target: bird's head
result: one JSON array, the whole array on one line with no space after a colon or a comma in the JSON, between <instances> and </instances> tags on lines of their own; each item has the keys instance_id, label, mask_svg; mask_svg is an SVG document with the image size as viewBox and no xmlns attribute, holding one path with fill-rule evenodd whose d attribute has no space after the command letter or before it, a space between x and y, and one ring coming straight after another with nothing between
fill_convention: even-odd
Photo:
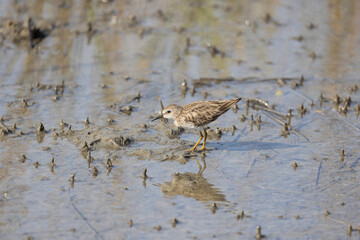
<instances>
[{"instance_id":1,"label":"bird's head","mask_svg":"<svg viewBox=\"0 0 360 240\"><path fill-rule=\"evenodd\" d=\"M153 119L152 121L154 121L160 118L173 119L173 120L177 118L181 111L181 106L179 106L175 104L170 104L172 105L169 105L162 110L160 115Z\"/></svg>"}]
</instances>

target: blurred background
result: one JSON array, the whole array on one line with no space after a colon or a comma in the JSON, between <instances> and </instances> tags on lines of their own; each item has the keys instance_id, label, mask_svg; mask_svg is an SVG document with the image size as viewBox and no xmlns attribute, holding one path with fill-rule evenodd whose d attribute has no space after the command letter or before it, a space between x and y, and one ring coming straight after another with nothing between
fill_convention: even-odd
<instances>
[{"instance_id":1,"label":"blurred background","mask_svg":"<svg viewBox=\"0 0 360 240\"><path fill-rule=\"evenodd\" d=\"M360 4L357 0L291 1L162 1L152 0L134 1L88 0L66 1L15 0L0 2L0 194L0 239L200 239L261 239L347 239L359 237L359 161L360 125L359 120ZM198 130L178 129L170 121L150 122L160 109L159 98L165 106L172 103L182 105L201 100L221 100L242 97L238 105L210 125L208 151L185 153L198 139ZM289 109L292 116L288 122Z\"/></svg>"}]
</instances>

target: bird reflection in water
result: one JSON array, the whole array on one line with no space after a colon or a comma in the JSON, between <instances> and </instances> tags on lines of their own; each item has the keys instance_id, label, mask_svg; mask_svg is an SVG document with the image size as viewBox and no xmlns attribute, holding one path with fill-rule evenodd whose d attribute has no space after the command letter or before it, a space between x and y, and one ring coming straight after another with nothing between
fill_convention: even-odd
<instances>
[{"instance_id":1,"label":"bird reflection in water","mask_svg":"<svg viewBox=\"0 0 360 240\"><path fill-rule=\"evenodd\" d=\"M227 202L224 194L220 190L219 188L214 187L214 185L209 183L202 175L206 167L205 157L201 158L204 164L203 168L197 159L196 160L200 170L196 173L189 173L191 172L183 173L175 173L172 178L171 182L166 182L163 184L161 184L161 189L163 193L170 197L173 197L179 195L190 198L193 198L198 201L206 201L217 202L215 201L223 202Z\"/></svg>"}]
</instances>

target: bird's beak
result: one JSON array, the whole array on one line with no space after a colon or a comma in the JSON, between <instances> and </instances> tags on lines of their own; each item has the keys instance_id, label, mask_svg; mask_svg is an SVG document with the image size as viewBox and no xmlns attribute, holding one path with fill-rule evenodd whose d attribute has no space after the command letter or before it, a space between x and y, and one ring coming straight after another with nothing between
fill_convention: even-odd
<instances>
[{"instance_id":1,"label":"bird's beak","mask_svg":"<svg viewBox=\"0 0 360 240\"><path fill-rule=\"evenodd\" d=\"M164 118L162 117L164 116L160 115L151 120L151 122L152 122L161 118Z\"/></svg>"}]
</instances>

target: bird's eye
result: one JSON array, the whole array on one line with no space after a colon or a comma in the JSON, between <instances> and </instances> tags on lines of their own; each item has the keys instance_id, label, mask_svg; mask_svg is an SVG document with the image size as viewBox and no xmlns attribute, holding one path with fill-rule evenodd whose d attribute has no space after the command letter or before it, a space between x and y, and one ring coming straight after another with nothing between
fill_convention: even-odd
<instances>
[{"instance_id":1,"label":"bird's eye","mask_svg":"<svg viewBox=\"0 0 360 240\"><path fill-rule=\"evenodd\" d=\"M168 109L167 113L171 113L170 109L169 111Z\"/></svg>"}]
</instances>

